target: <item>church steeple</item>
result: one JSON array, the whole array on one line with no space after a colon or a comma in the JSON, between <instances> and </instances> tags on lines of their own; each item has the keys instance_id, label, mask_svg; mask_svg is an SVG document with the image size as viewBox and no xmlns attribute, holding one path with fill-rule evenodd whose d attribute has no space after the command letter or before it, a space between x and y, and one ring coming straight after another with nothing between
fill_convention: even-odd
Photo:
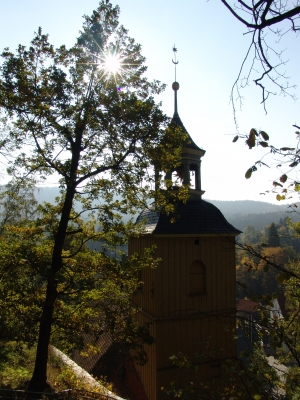
<instances>
[{"instance_id":1,"label":"church steeple","mask_svg":"<svg viewBox=\"0 0 300 400\"><path fill-rule=\"evenodd\" d=\"M172 86L174 91L174 114L172 124L178 124L187 135L187 140L182 149L180 165L173 168L165 175L168 181L172 180L173 190L177 190L180 184L189 186L189 198L187 202L176 201L174 212L169 215L156 209L155 203L144 209L136 221L145 223L145 233L140 236L130 238L128 252L130 256L134 254L143 254L144 249L155 246L155 256L161 260L157 268L146 268L141 271L140 280L144 283L142 289L135 294L133 300L139 309L136 319L141 326L148 324L155 339L155 343L151 347L147 347L149 360L145 366L137 366L139 376L148 398L152 400L164 400L166 395L160 389L174 379L184 386L191 380L189 375L183 376L181 369L174 368L170 361L170 355L180 352L190 355L194 354L196 342L198 351L206 357L206 362L198 366L195 378L195 390L203 387L197 383L209 384L216 381L216 364L218 368L217 376L221 374L225 359L236 359L236 346L234 335L236 323L235 288L236 284L235 247L234 237L241 233L227 222L223 215L215 206L200 197L204 193L201 189L200 169L201 157L206 153L194 143L181 122L178 112L177 93L179 86L176 79ZM223 349L214 356L216 349ZM175 68L178 62L175 57Z\"/></svg>"},{"instance_id":2,"label":"church steeple","mask_svg":"<svg viewBox=\"0 0 300 400\"><path fill-rule=\"evenodd\" d=\"M174 54L174 58L172 61L175 67L175 80L172 85L172 89L174 90L174 114L171 123L171 125L179 126L183 132L187 134L187 140L186 144L183 149L182 154L182 165L178 167L166 175L166 179L172 179L172 174L175 170L179 177L180 173L182 178L181 180L183 185L190 185L190 193L191 197L201 197L204 192L201 189L201 157L205 155L205 150L198 147L192 139L183 124L179 116L178 112L178 108L177 93L179 89L179 84L176 79L176 67L179 62L176 57L177 49L174 44L173 50Z\"/></svg>"}]
</instances>

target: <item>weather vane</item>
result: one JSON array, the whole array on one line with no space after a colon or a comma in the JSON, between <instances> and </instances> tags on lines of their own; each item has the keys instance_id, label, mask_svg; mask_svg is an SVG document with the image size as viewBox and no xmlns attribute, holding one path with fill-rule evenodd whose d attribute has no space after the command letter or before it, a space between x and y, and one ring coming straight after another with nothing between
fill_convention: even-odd
<instances>
[{"instance_id":1,"label":"weather vane","mask_svg":"<svg viewBox=\"0 0 300 400\"><path fill-rule=\"evenodd\" d=\"M172 49L174 53L174 56L175 62L172 57L172 61L175 66L175 83L176 81L176 65L180 62L176 60L177 47L176 49L175 45L175 43L173 48L174 49Z\"/></svg>"}]
</instances>

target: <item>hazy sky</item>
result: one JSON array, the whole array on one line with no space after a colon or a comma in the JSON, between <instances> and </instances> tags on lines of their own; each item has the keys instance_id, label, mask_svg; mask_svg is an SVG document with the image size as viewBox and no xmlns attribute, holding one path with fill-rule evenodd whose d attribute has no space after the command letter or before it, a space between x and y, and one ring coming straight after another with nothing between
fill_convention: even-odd
<instances>
[{"instance_id":1,"label":"hazy sky","mask_svg":"<svg viewBox=\"0 0 300 400\"><path fill-rule=\"evenodd\" d=\"M174 80L174 71L172 47L176 43L178 60L177 79L180 84L178 95L178 108L180 117L191 136L198 146L206 150L202 163L202 187L206 192L203 198L225 200L249 199L275 202L275 194L270 197L258 195L271 187L271 182L282 173L275 168L276 161L269 158L271 170L261 169L248 180L244 178L245 171L264 153L253 148L250 152L243 142L232 143L233 136L236 132L230 102L230 92L248 47L250 36L242 34L246 31L241 24L232 17L219 0L206 1L202 0L120 0L112 4L119 4L121 11L120 21L129 30L129 34L141 44L148 68L147 74L150 79L157 79L167 84L167 89L160 99L163 109L169 116L173 115L173 93L171 85ZM7 46L13 51L19 43L27 46L40 25L44 32L49 34L50 42L57 46L64 44L72 47L82 24L82 14L90 14L98 5L98 0L75 0L0 0L0 50ZM260 90L252 85L243 91L244 101L243 110L237 114L241 133L249 132L252 127L260 128L269 133L274 144L280 146L295 146L295 129L292 124L300 124L299 101L295 101L288 97L278 96L271 98L267 104L268 110L267 116L260 104L261 96ZM291 82L298 85L294 92L299 97L300 79L299 75L300 55L299 47L300 39L292 35L287 35L282 39L281 49L285 50L285 57L288 61L285 72L291 77Z\"/></svg>"}]
</instances>

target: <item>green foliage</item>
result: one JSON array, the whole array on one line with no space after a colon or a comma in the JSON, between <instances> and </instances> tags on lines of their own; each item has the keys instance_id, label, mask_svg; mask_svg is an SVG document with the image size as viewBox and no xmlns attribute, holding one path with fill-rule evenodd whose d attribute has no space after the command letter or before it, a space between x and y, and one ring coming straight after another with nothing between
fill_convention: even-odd
<instances>
[{"instance_id":1,"label":"green foliage","mask_svg":"<svg viewBox=\"0 0 300 400\"><path fill-rule=\"evenodd\" d=\"M237 292L237 296L241 298L254 296L254 294L259 295L270 294L280 292L282 291L278 278L281 272L272 266L277 265L283 268L288 261L289 257L289 252L285 249L279 247L273 248L263 248L259 246L251 245L252 248L255 253L250 254L248 251L248 247L238 252L236 274L238 282L244 286L238 285Z\"/></svg>"},{"instance_id":2,"label":"green foliage","mask_svg":"<svg viewBox=\"0 0 300 400\"><path fill-rule=\"evenodd\" d=\"M217 353L205 354L195 354L190 356L180 353L172 356L171 359L176 367L181 369L181 374L188 376L189 383L185 385L181 385L175 381L171 382L168 386L161 389L171 397L191 400L206 399L214 398L219 399L229 398L234 399L270 399L277 398L280 391L281 385L279 378L275 370L269 365L260 348L256 346L253 351L248 354L247 365L243 364L240 359L229 359L217 360L220 364L220 375L205 383L201 382L201 364L205 364L217 358Z\"/></svg>"},{"instance_id":3,"label":"green foliage","mask_svg":"<svg viewBox=\"0 0 300 400\"><path fill-rule=\"evenodd\" d=\"M275 223L271 223L268 234L268 246L271 247L279 247L280 245L280 241L276 226L275 227Z\"/></svg>"},{"instance_id":4,"label":"green foliage","mask_svg":"<svg viewBox=\"0 0 300 400\"><path fill-rule=\"evenodd\" d=\"M275 362L274 371L280 371L281 378L277 386L282 389L286 399L296 399L299 393L300 381L300 366L299 329L299 278L292 277L286 273L285 279L283 279L283 290L286 301L284 317L276 312L270 312L270 305L273 301L265 301L261 298L260 304L257 308L257 312L258 342L259 347L262 340L267 345L267 349L274 357ZM290 264L288 268L296 274L299 274L299 263ZM262 371L266 374L266 369L264 365Z\"/></svg>"},{"instance_id":5,"label":"green foliage","mask_svg":"<svg viewBox=\"0 0 300 400\"><path fill-rule=\"evenodd\" d=\"M140 256L134 255L130 257L123 255L118 258L111 258L104 252L91 251L86 245L87 239L103 240L106 235L102 232L95 232L91 222L85 223L77 219L76 224L80 222L81 232L71 236L63 253L63 265L57 277L57 297L52 322L53 330L52 341L66 350L82 346L82 335L87 332L97 335L100 330L109 330L117 342L126 339L128 346L135 348L141 357L145 356L141 347L143 340L151 342L151 338L133 322L134 310L131 305L130 298L139 283L137 277L137 271L143 267L155 267L158 261L153 259L151 250L146 250L144 254ZM47 205L47 214L42 218L38 219L33 227L20 227L8 226L0 237L1 271L0 290L1 336L4 340L12 336L15 340L24 341L32 345L36 342L38 334L38 323L41 317L41 309L46 296L47 275L50 268L54 242L50 231L46 237L42 228L50 225L49 219L56 220L55 212L51 213L56 207ZM111 231L108 236L111 238Z\"/></svg>"},{"instance_id":6,"label":"green foliage","mask_svg":"<svg viewBox=\"0 0 300 400\"><path fill-rule=\"evenodd\" d=\"M111 204L111 193L126 195L127 208L123 202L118 206L132 212L137 205L136 192L149 194L149 186L153 181L153 177L147 172L150 164L160 164L161 170L167 170L170 165L175 165L178 159L183 138L179 131L166 129L168 121L154 101L153 96L159 94L165 87L157 82L149 83L143 75L146 69L139 45L129 37L126 30L118 24L119 9L103 2L91 17L86 16L82 32L74 48L67 49L63 46L55 50L40 28L29 49L19 45L17 56L7 50L3 52L2 79L0 83L0 102L3 112L3 121L8 126L9 148L15 149L33 142L37 149L28 153L21 150L17 158L12 160L10 170L17 173L19 166L44 177L55 172L62 178L62 185L81 185L85 182L84 192L93 197L84 200L87 209L92 199L97 199L99 194ZM116 77L117 85L122 89L118 91L114 79L104 79L101 61L104 55L110 52L116 48L123 61L122 73ZM145 181L145 187L140 187L141 181Z\"/></svg>"},{"instance_id":7,"label":"green foliage","mask_svg":"<svg viewBox=\"0 0 300 400\"><path fill-rule=\"evenodd\" d=\"M0 389L24 389L30 378L33 370L34 362L34 349L28 349L26 345L11 341L0 341Z\"/></svg>"},{"instance_id":8,"label":"green foliage","mask_svg":"<svg viewBox=\"0 0 300 400\"><path fill-rule=\"evenodd\" d=\"M280 371L281 378L276 380L271 375L271 380L280 391L277 397L289 399L297 399L299 395L300 379L300 365L299 328L300 324L299 315L300 283L299 264L299 258L293 250L287 246L281 247L260 247L256 245L245 247L243 260L239 259L240 264L237 268L237 276L245 283L244 287L248 295L252 292L252 299L257 302L255 317L256 341L255 346L262 352L261 343L267 353L262 355L266 363L266 355L272 354L274 361L273 370ZM298 236L298 223L293 224L287 218L281 220L278 229L274 223L264 229L271 241L279 236L283 244L287 238L286 233L293 234L294 238ZM253 352L248 352L248 361L257 369L252 372L256 374L259 369L266 377L268 366L263 364L257 359L253 358ZM274 307L277 298L282 307L285 298L285 305L281 310L282 314ZM277 288L272 286L271 282L275 283L274 277L277 282ZM265 267L269 267L267 273Z\"/></svg>"},{"instance_id":9,"label":"green foliage","mask_svg":"<svg viewBox=\"0 0 300 400\"><path fill-rule=\"evenodd\" d=\"M42 229L37 227L20 227L8 226L0 237L0 302L0 320L1 328L0 339L6 339L11 338L11 339L25 342L32 345L36 340L38 326L37 325L41 312L40 307L45 295L45 283L48 265L51 258L51 243L47 240L42 240L43 236Z\"/></svg>"},{"instance_id":10,"label":"green foliage","mask_svg":"<svg viewBox=\"0 0 300 400\"><path fill-rule=\"evenodd\" d=\"M21 390L26 388L32 374L35 360L35 348L28 349L26 345L22 343L0 341L0 389L14 389ZM93 386L80 376L76 375L71 368L62 363L63 362L56 357L50 355L48 363L48 384L52 390L58 391L62 391L70 388L91 391L95 393L107 393L104 389L112 390L112 386L102 377L97 382L101 384L101 387Z\"/></svg>"},{"instance_id":11,"label":"green foliage","mask_svg":"<svg viewBox=\"0 0 300 400\"><path fill-rule=\"evenodd\" d=\"M107 395L107 390L113 391L112 385L108 383L104 377L95 381L102 386L93 385L81 376L75 373L73 369L59 361L54 359L50 356L50 364L49 366L52 372L50 377L49 382L52 388L56 391L61 391L65 390L69 388L87 391L96 394L98 393L102 394ZM93 397L92 393L89 393L89 395L92 399Z\"/></svg>"},{"instance_id":12,"label":"green foliage","mask_svg":"<svg viewBox=\"0 0 300 400\"><path fill-rule=\"evenodd\" d=\"M0 233L2 233L5 225L22 225L37 217L37 202L34 195L34 182L30 182L30 180L26 180L26 184L24 181L12 181L0 188Z\"/></svg>"},{"instance_id":13,"label":"green foliage","mask_svg":"<svg viewBox=\"0 0 300 400\"><path fill-rule=\"evenodd\" d=\"M269 155L275 156L277 157L276 162L280 164L276 166L281 168L285 166L286 172L273 181L274 190L271 191L276 194L276 199L279 201L292 198L299 189L299 183L296 175L292 176L292 171L299 165L299 131L295 131L297 144L295 147L285 146L280 148L275 146L270 143L270 137L266 132L257 130L252 128L248 135L236 135L233 140L234 143L240 138L244 138L246 144L250 150L256 147L269 148ZM245 178L248 179L251 177L253 172L257 171L257 167L269 167L268 163L261 161L266 159L266 153L262 158L258 160L249 168L247 170L245 174ZM300 127L296 125L292 125L296 128ZM270 190L266 190L266 194L270 192Z\"/></svg>"},{"instance_id":14,"label":"green foliage","mask_svg":"<svg viewBox=\"0 0 300 400\"><path fill-rule=\"evenodd\" d=\"M243 231L243 232L240 238L242 242L242 243L253 244L258 244L262 242L263 236L262 232L254 228L253 225L247 225Z\"/></svg>"},{"instance_id":15,"label":"green foliage","mask_svg":"<svg viewBox=\"0 0 300 400\"><path fill-rule=\"evenodd\" d=\"M261 295L282 292L281 285L289 274L286 274L284 267L289 261L298 259L297 253L300 248L300 243L297 237L296 225L292 224L289 218L285 217L276 225L273 223L266 226L260 231L255 229L252 225L248 225L240 237L241 246L236 255L237 275L237 280L239 284L237 288L237 296L241 298L245 296L250 297L254 294Z\"/></svg>"},{"instance_id":16,"label":"green foliage","mask_svg":"<svg viewBox=\"0 0 300 400\"><path fill-rule=\"evenodd\" d=\"M2 150L6 152L9 165L8 171L18 179L34 176L44 179L51 175L59 176L61 195L53 206L47 202L40 207L38 218L29 226L5 227L1 242L3 279L1 288L6 309L3 318L6 334L13 332L16 337L33 343L37 340L37 357L30 389L40 391L45 386L48 344L50 340L66 348L79 345L84 332L98 333L103 330L110 330L115 340L124 341L143 359L142 343L152 341L146 331L133 323L133 311L129 299L137 284L136 271L141 268L158 264L152 258L150 250L140 257L120 255L113 260L104 251L97 253L88 250L87 243L95 240L105 242L105 248L112 249L125 244L129 236L141 234L143 227L134 225L132 220L125 224L122 220L122 214L132 215L147 204L150 196L154 199L156 206L168 212L172 211L176 199L186 200L188 188L184 187L177 191L159 190L171 184L163 179L163 174L179 163L181 151L187 137L179 128L168 127L169 121L153 98L165 88L159 81L149 82L144 75L146 68L140 45L130 38L126 29L118 24L119 8L103 0L90 17L85 15L82 30L75 45L69 49L63 45L55 50L40 27L28 48L20 45L15 54L5 48L0 73L0 102L3 133ZM123 67L114 75L105 70L105 57L117 52ZM16 305L17 312L11 323L7 315ZM80 212L75 212L75 205L80 205ZM101 231L95 230L96 223Z\"/></svg>"}]
</instances>

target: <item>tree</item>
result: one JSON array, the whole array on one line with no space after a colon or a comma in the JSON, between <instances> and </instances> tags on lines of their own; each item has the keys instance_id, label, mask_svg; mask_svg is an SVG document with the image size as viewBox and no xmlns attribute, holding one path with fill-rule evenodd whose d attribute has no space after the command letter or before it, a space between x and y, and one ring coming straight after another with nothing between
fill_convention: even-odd
<instances>
[{"instance_id":1,"label":"tree","mask_svg":"<svg viewBox=\"0 0 300 400\"><path fill-rule=\"evenodd\" d=\"M241 236L241 240L243 243L252 244L257 244L261 242L262 237L262 233L254 228L253 225L247 225L243 231L242 235Z\"/></svg>"},{"instance_id":2,"label":"tree","mask_svg":"<svg viewBox=\"0 0 300 400\"><path fill-rule=\"evenodd\" d=\"M34 174L43 179L50 175L58 175L61 189L61 197L54 208L46 204L42 213L50 218L40 222L44 230L49 232L52 239L46 268L44 293L39 320L36 361L29 389L39 391L45 387L48 345L50 340L52 324L59 310L60 304L59 296L61 286L67 287L71 276L68 269L74 256L78 257L85 248L84 243L97 236L95 232L86 229L80 216L87 212L91 220L94 216L101 228L102 239L110 245L122 244L129 234L134 234L135 230L133 223L123 224L121 214L133 214L137 209L146 204L150 196L155 197L158 208L166 204L164 196L185 197L186 191L154 191L154 183L158 189L161 178L157 173L154 180L150 165L158 166L160 171L168 170L170 165L177 165L185 136L177 129L167 129L168 120L154 100L153 96L159 94L165 86L156 81L150 83L143 75L146 69L140 47L118 23L119 8L103 0L90 17L85 16L83 28L75 45L68 50L64 45L55 50L40 28L28 49L20 44L15 55L6 48L2 55L4 59L1 69L0 92L0 101L3 131L6 135L1 143L7 154L17 155L9 162L9 172L17 177L27 177ZM80 204L81 212L74 211L74 203Z\"/></svg>"},{"instance_id":3,"label":"tree","mask_svg":"<svg viewBox=\"0 0 300 400\"><path fill-rule=\"evenodd\" d=\"M299 261L286 266L286 272L278 276L278 281L282 284L285 300L285 305L282 309L283 315L277 311L270 312L270 307L272 307L274 298L265 296L257 308L258 317L257 324L259 331L258 341L267 340L268 347L273 353L275 360L273 366L275 371L279 371L281 376L280 382L277 383L280 388L284 390L285 398L290 399L295 399L299 397L300 387L300 366L299 327ZM264 367L263 374L267 373Z\"/></svg>"},{"instance_id":4,"label":"tree","mask_svg":"<svg viewBox=\"0 0 300 400\"><path fill-rule=\"evenodd\" d=\"M269 226L268 237L268 246L271 247L280 247L280 241L275 223L271 223L270 228Z\"/></svg>"},{"instance_id":5,"label":"tree","mask_svg":"<svg viewBox=\"0 0 300 400\"><path fill-rule=\"evenodd\" d=\"M247 250L243 251L239 256L236 272L237 276L237 282L240 284L237 289L238 297L244 298L245 293L247 297L256 296L256 295L260 296L265 294L270 295L282 292L282 287L277 283L277 278L280 274L276 268L270 268L269 263L271 262L282 269L287 263L289 259L287 250L280 247L271 247L261 248L251 245L253 250L256 249L257 255L255 256L251 255Z\"/></svg>"},{"instance_id":6,"label":"tree","mask_svg":"<svg viewBox=\"0 0 300 400\"><path fill-rule=\"evenodd\" d=\"M266 112L266 102L270 95L276 95L278 89L280 94L289 95L295 99L295 95L290 91L296 86L289 84L289 80L283 69L288 61L283 59L283 50L277 50L280 39L290 32L298 33L300 29L300 4L299 0L293 3L276 0L259 0L255 2L239 0L237 5L227 0L220 0L233 16L245 26L251 38L250 44L240 68L240 70L231 90L231 99L236 127L238 128L236 116L236 97L242 102L241 90L249 85L251 76L255 74L254 83L262 90L262 103ZM300 161L299 156L299 140L300 126L294 123L293 127L297 129L296 134L297 146L286 145L280 148L271 144L269 140L269 136L265 131L252 128L248 135L239 134L234 137L233 142L241 138L245 139L247 146L251 149L257 146L269 149L269 154L281 156L277 167L286 166L286 171L277 179L273 181L274 190L278 201L286 199L288 193L300 190L298 179L289 178L293 169L297 168ZM246 170L245 178L249 179L258 166L268 166L262 157ZM250 65L245 77L241 77L250 57ZM281 195L277 192L279 188Z\"/></svg>"},{"instance_id":7,"label":"tree","mask_svg":"<svg viewBox=\"0 0 300 400\"><path fill-rule=\"evenodd\" d=\"M140 345L144 341L151 343L152 339L146 329L138 327L133 318L135 311L131 303L131 296L139 284L137 274L142 266L155 266L157 262L153 258L150 249L141 257L136 256L129 258L124 255L118 259L109 257L105 252L92 252L84 242L95 233L93 224L81 221L82 233L70 236L63 252L64 264L57 277L57 294L52 321L52 341L61 348L68 350L82 347L84 334L88 333L96 338L103 331L109 331L115 340L120 341L126 337L126 341L133 350L138 361L143 362L146 358ZM1 341L14 340L32 346L36 343L43 304L46 296L47 276L51 262L53 247L53 231L45 235L44 230L45 225L51 226L56 207L47 204L47 212L43 218L23 226L6 226L0 237L1 262L0 267L1 274L0 285L0 337ZM98 239L104 236L98 233Z\"/></svg>"},{"instance_id":8,"label":"tree","mask_svg":"<svg viewBox=\"0 0 300 400\"><path fill-rule=\"evenodd\" d=\"M182 368L182 374L189 376L188 383L184 386L174 381L169 384L166 388L161 389L172 398L180 398L188 400L217 399L231 398L236 399L249 399L253 400L262 399L276 399L280 398L279 391L279 378L275 371L268 363L259 348L252 351L246 366L239 358L218 360L220 373L217 377L211 379L210 383L199 382L199 372L197 373L199 366L211 359L212 354L206 353L195 353L191 355L179 353L170 357L175 367ZM213 356L216 357L217 349Z\"/></svg>"},{"instance_id":9,"label":"tree","mask_svg":"<svg viewBox=\"0 0 300 400\"><path fill-rule=\"evenodd\" d=\"M12 181L8 183L8 184L1 188L0 197L0 235L3 231L5 225L21 225L25 224L30 220L37 216L37 202L34 195L34 182L30 183L29 181L25 182L16 182Z\"/></svg>"},{"instance_id":10,"label":"tree","mask_svg":"<svg viewBox=\"0 0 300 400\"><path fill-rule=\"evenodd\" d=\"M300 5L299 0L293 3L270 0L246 1L239 0L237 5L225 0L221 0L234 17L246 27L248 33L251 37L251 41L237 79L233 85L231 98L234 110L234 89L237 90L239 98L241 99L239 89L248 85L251 75L256 72L258 76L254 79L254 83L262 90L262 102L265 108L265 103L269 96L277 94L273 90L277 88L282 93L291 95L290 89L294 87L289 85L286 81L287 78L281 67L287 63L283 58L283 52L276 50L276 46L282 37L289 32L297 33L300 29L299 23L300 17ZM250 69L245 78L240 79L246 60L253 54L250 66ZM275 44L270 38L275 37ZM269 84L275 88L269 88Z\"/></svg>"},{"instance_id":11,"label":"tree","mask_svg":"<svg viewBox=\"0 0 300 400\"><path fill-rule=\"evenodd\" d=\"M280 157L280 161L278 160L277 168L286 168L286 172L273 181L273 193L277 193L276 198L279 201L292 198L292 194L300 191L300 183L296 174L296 179L291 176L293 170L297 172L298 164L300 163L299 152L300 127L296 125L292 125L299 130L295 131L297 143L295 147L284 147L278 148L272 145L269 141L269 136L266 132L261 130L251 129L249 135L236 135L233 140L235 143L240 137L246 139L245 142L249 149L260 146L267 149L271 155L276 155ZM253 172L257 171L258 167L264 166L269 167L267 163L261 160L268 154L265 154L262 158L258 160L249 168L247 170L245 174L245 178L248 179L251 177ZM295 212L297 205L292 205L291 207ZM266 193L270 192L268 189Z\"/></svg>"},{"instance_id":12,"label":"tree","mask_svg":"<svg viewBox=\"0 0 300 400\"><path fill-rule=\"evenodd\" d=\"M279 247L268 247L264 248L260 251L248 245L245 249L250 255L249 259L255 257L260 260L257 266L257 270L261 269L265 271L265 277L260 276L259 281L260 284L270 288L275 277L279 286L276 291L272 290L265 290L261 293L257 290L253 292L257 303L256 314L256 325L258 333L257 342L255 346L265 359L266 354L262 351L261 343L267 340L268 351L271 351L275 358L275 362L273 365L273 371L280 371L281 379L277 380L272 377L271 382L284 391L286 398L295 399L299 397L299 368L300 364L299 331L299 257L295 257L293 261L284 252L290 248L283 249ZM271 377L268 371L268 365L263 365L253 357L253 351L248 354L249 361L255 368L255 370L260 370L263 375ZM282 314L273 308L274 301L278 299L280 303ZM299 232L299 223L293 224L294 236ZM271 242L276 232L276 227L271 225L272 229L271 234ZM293 226L288 221L284 221L291 227ZM280 392L276 395L282 399Z\"/></svg>"}]
</instances>

